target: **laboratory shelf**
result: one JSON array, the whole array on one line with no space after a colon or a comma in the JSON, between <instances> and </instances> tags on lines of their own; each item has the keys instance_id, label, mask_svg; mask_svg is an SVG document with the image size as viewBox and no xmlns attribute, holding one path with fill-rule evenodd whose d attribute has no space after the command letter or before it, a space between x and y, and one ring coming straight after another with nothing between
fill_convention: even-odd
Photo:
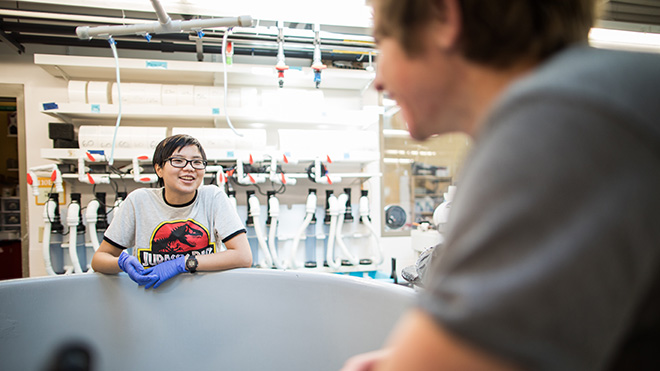
<instances>
[{"instance_id":1,"label":"laboratory shelf","mask_svg":"<svg viewBox=\"0 0 660 371\"><path fill-rule=\"evenodd\" d=\"M71 160L76 161L80 158L86 158L86 153L89 149L71 148L42 148L40 153L42 158L54 160ZM378 159L378 153L374 151L362 151L350 157L344 156L338 157L331 163L340 165L345 164L350 165L367 163ZM238 151L206 150L209 166L213 166L213 162L230 163L236 163ZM114 155L114 161L119 161L130 162L135 156L151 155L151 149L146 154L144 149L126 148L116 148ZM296 157L300 164L294 164L284 165L288 167L286 168L307 166L310 162L314 161L316 157ZM255 157L262 158L269 156L272 153L268 151L250 151ZM109 150L107 148L105 156L110 157ZM268 163L270 161L255 161L258 162ZM99 161L99 163L107 163L104 161ZM332 175L340 175L333 172Z\"/></svg>"},{"instance_id":2,"label":"laboratory shelf","mask_svg":"<svg viewBox=\"0 0 660 371\"><path fill-rule=\"evenodd\" d=\"M223 63L184 61L119 58L120 78L122 82L167 83L178 83L204 85L223 85L225 68ZM71 56L47 54L34 54L34 62L52 75L68 80L116 81L116 63L114 58L104 57ZM278 86L277 73L274 66L235 63L227 66L227 78L229 84L272 87ZM361 70L335 69L329 68L322 71L322 89L363 90L369 87L375 77L375 73ZM315 89L314 73L311 67L291 68L285 74L285 87Z\"/></svg>"},{"instance_id":3,"label":"laboratory shelf","mask_svg":"<svg viewBox=\"0 0 660 371\"><path fill-rule=\"evenodd\" d=\"M332 173L333 176L337 176L343 178L364 178L379 177L383 174L379 173ZM308 177L306 173L287 173L286 176L290 178L301 179L307 179ZM71 173L66 173L61 175L63 179L78 179L80 175ZM122 176L115 174L108 174L94 173L94 175L109 175L110 178L114 179L118 179L122 178ZM211 178L215 176L215 174L211 172L205 173L205 178ZM123 176L125 180L132 180L132 174L127 174Z\"/></svg>"},{"instance_id":4,"label":"laboratory shelf","mask_svg":"<svg viewBox=\"0 0 660 371\"><path fill-rule=\"evenodd\" d=\"M248 108L228 108L227 112L232 123L240 124L249 127L262 127L266 125L275 125L279 128L307 128L311 125L317 126L367 128L377 123L379 118L378 109L371 107L360 110L342 110L334 109L328 112L313 112L297 110L276 110ZM182 123L212 123L217 127L227 127L224 107L194 106L177 106L134 104L122 104L122 120L163 121ZM96 104L49 102L42 104L42 113L58 118L66 122L72 123L76 120L102 120L114 124L119 112L119 106L111 104Z\"/></svg>"}]
</instances>

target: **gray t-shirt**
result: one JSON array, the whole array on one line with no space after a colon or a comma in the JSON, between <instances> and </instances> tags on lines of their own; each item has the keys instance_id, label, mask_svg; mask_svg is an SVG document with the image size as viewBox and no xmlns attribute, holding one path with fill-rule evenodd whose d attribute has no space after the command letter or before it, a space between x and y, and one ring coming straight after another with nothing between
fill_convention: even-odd
<instances>
[{"instance_id":1,"label":"gray t-shirt","mask_svg":"<svg viewBox=\"0 0 660 371\"><path fill-rule=\"evenodd\" d=\"M530 75L513 84L496 103L476 140L454 199L444 255L434 267L432 283L420 301L421 308L432 315L447 330L475 346L534 370L659 369L660 347L660 56L593 49L578 45L555 55Z\"/></svg>"},{"instance_id":2,"label":"gray t-shirt","mask_svg":"<svg viewBox=\"0 0 660 371\"><path fill-rule=\"evenodd\" d=\"M183 205L171 205L166 202L163 195L164 189L141 188L130 193L115 215L104 236L104 240L119 248L134 248L134 253L142 264L147 267L188 254L209 254L217 252L220 242L225 242L237 235L245 232L245 228L224 192L216 186L200 186L193 201Z\"/></svg>"}]
</instances>

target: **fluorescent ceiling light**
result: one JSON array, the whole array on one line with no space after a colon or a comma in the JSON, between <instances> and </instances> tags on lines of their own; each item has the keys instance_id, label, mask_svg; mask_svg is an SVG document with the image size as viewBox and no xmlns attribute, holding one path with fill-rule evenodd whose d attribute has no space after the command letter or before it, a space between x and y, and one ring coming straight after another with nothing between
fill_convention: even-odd
<instances>
[{"instance_id":1,"label":"fluorescent ceiling light","mask_svg":"<svg viewBox=\"0 0 660 371\"><path fill-rule=\"evenodd\" d=\"M389 158L385 157L387 158L383 158L383 162L387 164L410 164L414 162L414 160L413 159L403 158Z\"/></svg>"},{"instance_id":2,"label":"fluorescent ceiling light","mask_svg":"<svg viewBox=\"0 0 660 371\"><path fill-rule=\"evenodd\" d=\"M599 28L592 28L589 35L590 44L596 47L616 49L647 51L660 53L660 34L609 29Z\"/></svg>"},{"instance_id":3,"label":"fluorescent ceiling light","mask_svg":"<svg viewBox=\"0 0 660 371\"><path fill-rule=\"evenodd\" d=\"M389 138L405 138L410 139L410 133L406 130L388 129L384 129L383 132L384 137Z\"/></svg>"}]
</instances>

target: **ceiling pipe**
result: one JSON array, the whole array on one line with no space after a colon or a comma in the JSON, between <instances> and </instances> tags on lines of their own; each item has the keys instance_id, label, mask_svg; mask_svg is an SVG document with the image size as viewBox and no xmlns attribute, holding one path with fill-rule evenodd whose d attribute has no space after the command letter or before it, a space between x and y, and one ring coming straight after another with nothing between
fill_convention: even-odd
<instances>
[{"instance_id":1,"label":"ceiling pipe","mask_svg":"<svg viewBox=\"0 0 660 371\"><path fill-rule=\"evenodd\" d=\"M252 27L252 17L247 15L235 17L183 20L172 21L168 14L165 11L158 0L151 0L153 6L158 18L158 22L152 22L141 24L109 26L99 26L95 27L81 26L76 28L76 34L80 39L87 40L97 37L104 37L128 35L143 35L163 33L198 32L204 28L227 27L239 26L244 27Z\"/></svg>"},{"instance_id":2,"label":"ceiling pipe","mask_svg":"<svg viewBox=\"0 0 660 371\"><path fill-rule=\"evenodd\" d=\"M209 19L198 19L183 21L171 21L167 24L162 24L159 22L152 22L144 24L140 24L121 26L102 26L94 27L82 26L76 28L76 35L81 39L88 40L94 37L100 37L128 35L141 35L146 34L190 32L200 30L205 28L222 27L231 27L235 26L250 27L253 19L249 16L240 16L238 17L233 17Z\"/></svg>"},{"instance_id":3,"label":"ceiling pipe","mask_svg":"<svg viewBox=\"0 0 660 371\"><path fill-rule=\"evenodd\" d=\"M167 13L163 8L158 0L151 0L153 6L159 21L162 25L167 27L171 22L171 19Z\"/></svg>"}]
</instances>

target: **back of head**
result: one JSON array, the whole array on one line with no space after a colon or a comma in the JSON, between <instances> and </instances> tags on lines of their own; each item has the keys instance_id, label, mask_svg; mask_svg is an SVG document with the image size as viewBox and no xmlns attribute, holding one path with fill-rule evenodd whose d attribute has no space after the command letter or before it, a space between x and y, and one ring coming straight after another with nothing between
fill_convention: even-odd
<instances>
[{"instance_id":1,"label":"back of head","mask_svg":"<svg viewBox=\"0 0 660 371\"><path fill-rule=\"evenodd\" d=\"M589 31L593 24L596 12L596 0L500 0L494 1L472 0L371 0L374 7L374 36L379 37L391 37L397 40L411 57L423 53L420 36L432 22L442 22L445 16L447 1L456 1L460 10L461 28L457 47L465 58L473 62L498 68L507 68L522 59L539 61L572 44L587 41Z\"/></svg>"}]
</instances>

